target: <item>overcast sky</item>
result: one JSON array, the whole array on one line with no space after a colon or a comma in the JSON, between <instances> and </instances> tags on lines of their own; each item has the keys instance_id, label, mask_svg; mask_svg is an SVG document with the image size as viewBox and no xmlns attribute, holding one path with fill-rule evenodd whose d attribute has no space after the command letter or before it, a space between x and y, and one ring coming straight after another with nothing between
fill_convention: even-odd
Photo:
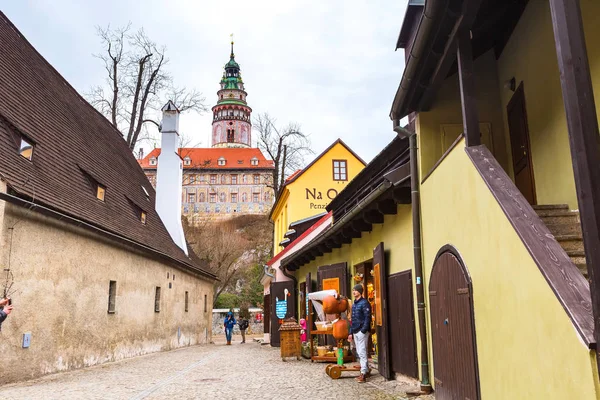
<instances>
[{"instance_id":1,"label":"overcast sky","mask_svg":"<svg viewBox=\"0 0 600 400\"><path fill-rule=\"evenodd\" d=\"M214 105L224 64L229 60L229 34L234 33L236 61L240 64L248 96L248 103L255 113L269 112L281 125L297 121L310 137L314 151L318 154L335 140L341 138L366 161L370 161L394 136L389 114L393 97L400 81L404 65L403 51L393 51L404 15L407 1L304 0L210 1L105 0L101 1L62 0L4 1L1 9L41 54L82 94L105 79L102 63L92 55L101 51L100 41L95 33L95 26L122 26L131 21L134 28L143 27L148 35L159 44L167 45L170 71L174 77L176 85L199 89L206 96L209 106ZM204 147L210 146L211 113L201 115L183 114L180 121L180 130Z\"/></svg>"}]
</instances>

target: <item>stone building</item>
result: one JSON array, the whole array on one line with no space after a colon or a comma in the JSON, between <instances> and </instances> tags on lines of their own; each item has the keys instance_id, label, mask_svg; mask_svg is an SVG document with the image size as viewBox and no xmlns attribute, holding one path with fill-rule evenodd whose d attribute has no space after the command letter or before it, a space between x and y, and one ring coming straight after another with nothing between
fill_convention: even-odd
<instances>
[{"instance_id":1,"label":"stone building","mask_svg":"<svg viewBox=\"0 0 600 400\"><path fill-rule=\"evenodd\" d=\"M214 276L188 249L181 228L180 201L181 185L173 185L164 193L155 193L118 130L82 98L33 47L0 11L0 137L0 266L3 294L10 293L15 309L3 323L0 338L0 384L32 378L42 375L210 341ZM170 102L163 110L163 141L176 148L178 112ZM162 159L158 191L163 176L180 173L180 158Z\"/></svg>"},{"instance_id":2,"label":"stone building","mask_svg":"<svg viewBox=\"0 0 600 400\"><path fill-rule=\"evenodd\" d=\"M243 214L268 214L273 203L272 175L274 167L273 161L266 159L259 148L252 147L251 124L251 115L252 109L248 106L239 64L235 61L232 41L230 60L225 66L216 105L212 109L213 115L211 148L179 148L178 153L183 161L183 175L182 212L193 224L206 219L221 219ZM160 148L155 148L139 161L151 183L155 186Z\"/></svg>"}]
</instances>

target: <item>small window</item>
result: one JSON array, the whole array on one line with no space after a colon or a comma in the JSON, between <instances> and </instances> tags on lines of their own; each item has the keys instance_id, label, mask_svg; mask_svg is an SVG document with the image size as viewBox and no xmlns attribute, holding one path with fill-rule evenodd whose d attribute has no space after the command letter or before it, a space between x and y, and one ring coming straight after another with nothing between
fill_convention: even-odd
<instances>
[{"instance_id":1,"label":"small window","mask_svg":"<svg viewBox=\"0 0 600 400\"><path fill-rule=\"evenodd\" d=\"M155 302L154 311L158 313L159 311L160 313L160 303L161 291L161 287L156 287L155 290Z\"/></svg>"},{"instance_id":2,"label":"small window","mask_svg":"<svg viewBox=\"0 0 600 400\"><path fill-rule=\"evenodd\" d=\"M231 176L231 184L237 184L237 175L233 174Z\"/></svg>"},{"instance_id":3,"label":"small window","mask_svg":"<svg viewBox=\"0 0 600 400\"><path fill-rule=\"evenodd\" d=\"M98 200L104 201L105 199L105 194L106 188L103 186L99 184L97 184L96 196Z\"/></svg>"},{"instance_id":4,"label":"small window","mask_svg":"<svg viewBox=\"0 0 600 400\"><path fill-rule=\"evenodd\" d=\"M197 180L201 183L205 183L205 176L203 175L198 175Z\"/></svg>"},{"instance_id":5,"label":"small window","mask_svg":"<svg viewBox=\"0 0 600 400\"><path fill-rule=\"evenodd\" d=\"M196 194L194 193L188 193L188 197L187 201L188 203L192 203L192 204L196 202Z\"/></svg>"},{"instance_id":6,"label":"small window","mask_svg":"<svg viewBox=\"0 0 600 400\"><path fill-rule=\"evenodd\" d=\"M140 219L141 223L145 225L146 223L147 217L147 213L145 211L141 211L140 215Z\"/></svg>"},{"instance_id":7,"label":"small window","mask_svg":"<svg viewBox=\"0 0 600 400\"><path fill-rule=\"evenodd\" d=\"M217 182L217 175L215 174L211 174L210 177L210 184L216 184Z\"/></svg>"},{"instance_id":8,"label":"small window","mask_svg":"<svg viewBox=\"0 0 600 400\"><path fill-rule=\"evenodd\" d=\"M187 166L191 165L191 161L190 157L185 156L187 157L184 158L184 165Z\"/></svg>"},{"instance_id":9,"label":"small window","mask_svg":"<svg viewBox=\"0 0 600 400\"><path fill-rule=\"evenodd\" d=\"M155 165L157 164L157 160L156 157L151 157L149 160L149 164L151 165Z\"/></svg>"},{"instance_id":10,"label":"small window","mask_svg":"<svg viewBox=\"0 0 600 400\"><path fill-rule=\"evenodd\" d=\"M242 164L245 162L242 160L238 160L238 164Z\"/></svg>"},{"instance_id":11,"label":"small window","mask_svg":"<svg viewBox=\"0 0 600 400\"><path fill-rule=\"evenodd\" d=\"M207 310L207 296L205 293L204 298L204 311L206 314Z\"/></svg>"},{"instance_id":12,"label":"small window","mask_svg":"<svg viewBox=\"0 0 600 400\"><path fill-rule=\"evenodd\" d=\"M29 160L33 159L32 158L33 150L33 144L26 140L22 137L21 139L19 153L20 151L21 156Z\"/></svg>"},{"instance_id":13,"label":"small window","mask_svg":"<svg viewBox=\"0 0 600 400\"><path fill-rule=\"evenodd\" d=\"M226 159L222 158L219 158L218 161L218 165L221 166L225 166L226 164Z\"/></svg>"},{"instance_id":14,"label":"small window","mask_svg":"<svg viewBox=\"0 0 600 400\"><path fill-rule=\"evenodd\" d=\"M255 157L251 159L251 165L256 166L258 165L258 159Z\"/></svg>"},{"instance_id":15,"label":"small window","mask_svg":"<svg viewBox=\"0 0 600 400\"><path fill-rule=\"evenodd\" d=\"M346 181L348 180L347 175L347 161L345 160L333 160L333 180L336 181Z\"/></svg>"},{"instance_id":16,"label":"small window","mask_svg":"<svg viewBox=\"0 0 600 400\"><path fill-rule=\"evenodd\" d=\"M252 201L255 203L259 202L260 197L259 193L253 193L252 197L253 199Z\"/></svg>"},{"instance_id":17,"label":"small window","mask_svg":"<svg viewBox=\"0 0 600 400\"><path fill-rule=\"evenodd\" d=\"M255 184L259 184L260 182L260 175L256 174L254 175L253 176L253 183Z\"/></svg>"},{"instance_id":18,"label":"small window","mask_svg":"<svg viewBox=\"0 0 600 400\"><path fill-rule=\"evenodd\" d=\"M215 203L216 201L216 195L215 193L211 193L209 197L210 203Z\"/></svg>"},{"instance_id":19,"label":"small window","mask_svg":"<svg viewBox=\"0 0 600 400\"><path fill-rule=\"evenodd\" d=\"M238 199L238 197L237 193L232 193L231 196L231 202L233 203L237 203Z\"/></svg>"},{"instance_id":20,"label":"small window","mask_svg":"<svg viewBox=\"0 0 600 400\"><path fill-rule=\"evenodd\" d=\"M227 132L227 142L232 143L234 142L235 129L228 129ZM230 115L233 116L233 113Z\"/></svg>"},{"instance_id":21,"label":"small window","mask_svg":"<svg viewBox=\"0 0 600 400\"><path fill-rule=\"evenodd\" d=\"M196 176L192 175L189 178L189 182L190 184L194 184L195 182L195 177Z\"/></svg>"},{"instance_id":22,"label":"small window","mask_svg":"<svg viewBox=\"0 0 600 400\"><path fill-rule=\"evenodd\" d=\"M188 312L189 310L189 296L188 291L185 291L185 312Z\"/></svg>"},{"instance_id":23,"label":"small window","mask_svg":"<svg viewBox=\"0 0 600 400\"><path fill-rule=\"evenodd\" d=\"M109 284L109 288L108 309L108 313L115 313L116 309L116 281L110 281Z\"/></svg>"}]
</instances>

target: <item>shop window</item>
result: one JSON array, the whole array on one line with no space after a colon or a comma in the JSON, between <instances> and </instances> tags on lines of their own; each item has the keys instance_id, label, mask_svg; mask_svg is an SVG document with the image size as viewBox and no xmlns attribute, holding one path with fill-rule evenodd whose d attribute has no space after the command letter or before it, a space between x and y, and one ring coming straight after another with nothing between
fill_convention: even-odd
<instances>
[{"instance_id":1,"label":"shop window","mask_svg":"<svg viewBox=\"0 0 600 400\"><path fill-rule=\"evenodd\" d=\"M348 180L347 175L347 161L345 160L333 160L333 180L336 181L346 181Z\"/></svg>"}]
</instances>

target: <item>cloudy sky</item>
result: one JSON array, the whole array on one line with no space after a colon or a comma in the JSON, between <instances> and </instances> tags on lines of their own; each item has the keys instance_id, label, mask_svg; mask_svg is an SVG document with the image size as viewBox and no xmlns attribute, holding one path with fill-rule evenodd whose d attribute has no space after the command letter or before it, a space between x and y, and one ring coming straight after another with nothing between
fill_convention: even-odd
<instances>
[{"instance_id":1,"label":"cloudy sky","mask_svg":"<svg viewBox=\"0 0 600 400\"><path fill-rule=\"evenodd\" d=\"M81 93L88 91L91 86L101 84L105 78L102 63L92 55L101 51L100 41L95 33L95 26L122 26L130 22L134 28L143 27L150 38L160 44L166 45L170 71L174 77L176 85L199 89L206 96L209 106L214 105L224 64L228 61L230 34L234 32L236 60L240 63L250 105L255 113L269 112L281 125L297 121L310 137L314 151L318 154L339 137L369 162L394 136L388 115L404 66L403 51L393 51L408 0L393 1L317 0L199 1L115 0L91 1L71 0L3 1L1 9L41 54ZM211 114L201 115L183 114L180 123L181 130L202 146L210 146Z\"/></svg>"}]
</instances>

